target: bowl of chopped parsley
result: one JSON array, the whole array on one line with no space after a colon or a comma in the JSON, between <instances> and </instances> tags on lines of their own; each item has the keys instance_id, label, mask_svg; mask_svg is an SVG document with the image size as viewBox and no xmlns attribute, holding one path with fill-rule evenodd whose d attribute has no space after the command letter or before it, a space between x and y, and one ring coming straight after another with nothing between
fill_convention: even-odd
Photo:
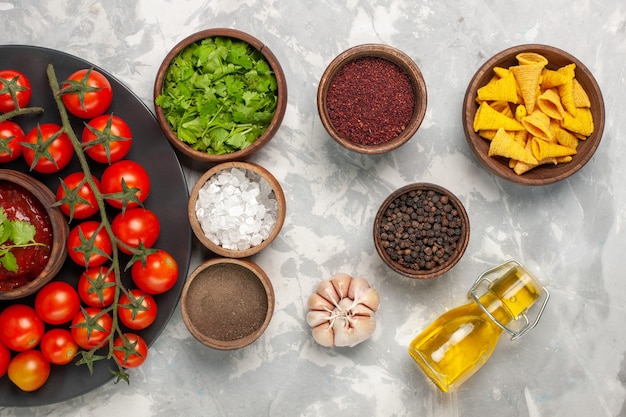
<instances>
[{"instance_id":1,"label":"bowl of chopped parsley","mask_svg":"<svg viewBox=\"0 0 626 417\"><path fill-rule=\"evenodd\" d=\"M195 33L182 40L167 54L158 71L154 88L154 99L156 118L169 141L182 153L196 160L209 163L218 163L246 159L270 141L279 128L285 113L287 101L287 87L283 71L276 57L269 48L256 38L244 32L228 28L212 28Z\"/></svg>"}]
</instances>

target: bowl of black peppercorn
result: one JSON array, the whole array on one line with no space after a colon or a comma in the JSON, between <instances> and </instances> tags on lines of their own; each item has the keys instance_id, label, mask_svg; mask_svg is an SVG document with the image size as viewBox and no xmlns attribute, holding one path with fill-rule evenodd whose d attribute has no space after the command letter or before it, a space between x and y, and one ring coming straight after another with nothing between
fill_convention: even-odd
<instances>
[{"instance_id":1,"label":"bowl of black peppercorn","mask_svg":"<svg viewBox=\"0 0 626 417\"><path fill-rule=\"evenodd\" d=\"M459 199L453 193L441 186L429 183L413 183L400 188L389 195L381 205L376 215L373 228L373 236L376 249L382 260L394 271L409 278L427 279L439 276L447 272L455 266L463 255L469 242L470 224L466 210Z\"/></svg>"}]
</instances>

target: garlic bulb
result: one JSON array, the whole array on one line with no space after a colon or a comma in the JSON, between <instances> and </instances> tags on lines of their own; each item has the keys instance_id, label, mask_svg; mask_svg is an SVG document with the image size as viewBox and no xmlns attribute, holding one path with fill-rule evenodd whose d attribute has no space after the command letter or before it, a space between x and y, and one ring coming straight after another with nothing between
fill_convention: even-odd
<instances>
[{"instance_id":1,"label":"garlic bulb","mask_svg":"<svg viewBox=\"0 0 626 417\"><path fill-rule=\"evenodd\" d=\"M378 310L380 302L378 292L370 286L364 278L355 278L343 273L339 273L330 278L319 283L315 292L308 298L308 305L309 311L306 316L307 322L312 328L312 334L315 341L324 346L352 347L362 342L371 336L375 329L376 324L374 313Z\"/></svg>"}]
</instances>

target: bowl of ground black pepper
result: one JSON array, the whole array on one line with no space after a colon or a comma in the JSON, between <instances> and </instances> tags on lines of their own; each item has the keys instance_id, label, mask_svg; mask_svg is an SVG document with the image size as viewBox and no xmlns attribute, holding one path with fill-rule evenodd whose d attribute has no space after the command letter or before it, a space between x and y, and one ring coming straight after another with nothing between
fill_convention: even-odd
<instances>
[{"instance_id":1,"label":"bowl of ground black pepper","mask_svg":"<svg viewBox=\"0 0 626 417\"><path fill-rule=\"evenodd\" d=\"M181 294L181 312L184 323L192 335L200 342L209 347L220 350L230 350L242 348L251 344L261 336L269 325L275 307L275 295L270 279L260 266L247 259L214 258L199 265L188 277Z\"/></svg>"},{"instance_id":2,"label":"bowl of ground black pepper","mask_svg":"<svg viewBox=\"0 0 626 417\"><path fill-rule=\"evenodd\" d=\"M405 186L395 191L384 200L376 215L373 230L374 243L377 251L384 262L395 271L410 278L425 279L436 277L446 273L456 265L463 255L469 242L470 222L464 207L458 198L448 190L438 185L427 183L413 183Z\"/></svg>"},{"instance_id":3,"label":"bowl of ground black pepper","mask_svg":"<svg viewBox=\"0 0 626 417\"><path fill-rule=\"evenodd\" d=\"M348 49L331 61L322 76L318 87L317 98L318 113L325 129L335 141L350 150L364 154L382 154L393 150L403 145L413 137L424 119L427 103L427 93L424 79L417 64L405 53L391 46L380 44L363 44Z\"/></svg>"}]
</instances>

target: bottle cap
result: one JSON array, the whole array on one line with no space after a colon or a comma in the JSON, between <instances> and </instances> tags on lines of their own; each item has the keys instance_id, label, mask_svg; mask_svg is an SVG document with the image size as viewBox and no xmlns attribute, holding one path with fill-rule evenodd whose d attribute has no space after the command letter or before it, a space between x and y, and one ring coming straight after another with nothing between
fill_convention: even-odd
<instances>
[{"instance_id":1,"label":"bottle cap","mask_svg":"<svg viewBox=\"0 0 626 417\"><path fill-rule=\"evenodd\" d=\"M516 260L509 260L482 273L471 288L468 294L479 305L486 315L505 331L512 335L512 340L517 339L536 326L544 310L549 298L549 291L540 284L538 280ZM477 293L480 286L488 284L488 290L501 300L502 305L518 323L522 323L521 329L517 330L503 324L494 317L481 302ZM531 324L526 314L540 297L544 298L536 317Z\"/></svg>"}]
</instances>

